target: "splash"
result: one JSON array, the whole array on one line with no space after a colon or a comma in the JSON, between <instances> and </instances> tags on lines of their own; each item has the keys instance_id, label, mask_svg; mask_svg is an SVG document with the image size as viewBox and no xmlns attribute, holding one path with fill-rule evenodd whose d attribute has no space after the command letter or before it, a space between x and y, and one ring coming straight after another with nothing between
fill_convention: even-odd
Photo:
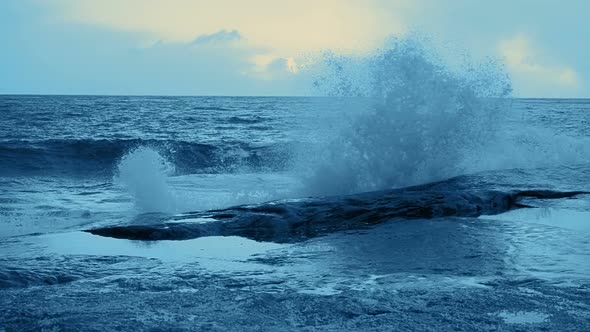
<instances>
[{"instance_id":1,"label":"splash","mask_svg":"<svg viewBox=\"0 0 590 332\"><path fill-rule=\"evenodd\" d=\"M368 100L370 107L353 112L333 134L333 136L301 155L306 190L308 194L345 194L406 186L438 180L465 173L473 168L464 162L495 139L498 125L505 111L511 89L507 75L492 61L477 65L465 65L456 71L452 69L421 40L394 40L390 46L367 59L342 58L330 55L327 61L329 72L319 80L316 86L331 94L342 97L363 96Z\"/></svg>"},{"instance_id":2,"label":"splash","mask_svg":"<svg viewBox=\"0 0 590 332\"><path fill-rule=\"evenodd\" d=\"M121 160L118 165L118 173L114 182L121 184L133 199L135 208L140 213L158 212L169 213L177 213L189 211L214 209L243 204L256 203L269 200L288 197L287 193L276 188L291 188L295 186L290 182L290 178L274 174L233 173L223 174L206 174L178 175L174 164L164 157L166 151L160 151L148 146L143 146L128 152Z\"/></svg>"},{"instance_id":3,"label":"splash","mask_svg":"<svg viewBox=\"0 0 590 332\"><path fill-rule=\"evenodd\" d=\"M168 176L173 173L174 169L173 165L168 162L156 151L147 147L140 147L131 151L122 158L118 166L118 176L117 180L125 187L135 200L135 206L142 212L173 212L175 209L175 205L170 187L167 183Z\"/></svg>"}]
</instances>

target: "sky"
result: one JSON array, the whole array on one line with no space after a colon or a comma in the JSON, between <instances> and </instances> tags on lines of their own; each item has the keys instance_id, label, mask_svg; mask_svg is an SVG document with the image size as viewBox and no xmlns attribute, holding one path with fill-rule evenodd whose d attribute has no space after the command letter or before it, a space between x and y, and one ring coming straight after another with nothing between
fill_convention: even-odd
<instances>
[{"instance_id":1,"label":"sky","mask_svg":"<svg viewBox=\"0 0 590 332\"><path fill-rule=\"evenodd\" d=\"M574 0L284 0L1 0L0 5L0 94L94 94L129 95L313 95L314 69L325 52L346 56L362 57L372 55L391 36L402 38L415 33L428 36L443 55L450 59L461 54L468 54L475 59L492 58L502 64L511 77L515 97L590 97L590 22L587 18L590 8L590 1Z\"/></svg>"}]
</instances>

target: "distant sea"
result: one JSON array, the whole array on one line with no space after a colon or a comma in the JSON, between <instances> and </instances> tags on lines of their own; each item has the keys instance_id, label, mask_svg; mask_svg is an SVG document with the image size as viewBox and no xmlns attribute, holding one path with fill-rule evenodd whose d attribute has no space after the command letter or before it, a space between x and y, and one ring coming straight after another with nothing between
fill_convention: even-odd
<instances>
[{"instance_id":1,"label":"distant sea","mask_svg":"<svg viewBox=\"0 0 590 332\"><path fill-rule=\"evenodd\" d=\"M0 330L157 330L434 330L590 330L590 195L583 193L590 190L590 99L507 99L482 113L482 105L465 101L443 115L434 107L417 103L411 116L362 98L256 97L1 96L0 104ZM501 211L488 197L513 197L530 190ZM206 227L208 222L245 223L248 229ZM113 228L104 237L82 231ZM410 201L382 201L402 196L411 188ZM321 219L330 221L324 229L311 224ZM351 227L331 226L348 217ZM546 193L582 192L553 198ZM272 200L276 210L260 204Z\"/></svg>"}]
</instances>

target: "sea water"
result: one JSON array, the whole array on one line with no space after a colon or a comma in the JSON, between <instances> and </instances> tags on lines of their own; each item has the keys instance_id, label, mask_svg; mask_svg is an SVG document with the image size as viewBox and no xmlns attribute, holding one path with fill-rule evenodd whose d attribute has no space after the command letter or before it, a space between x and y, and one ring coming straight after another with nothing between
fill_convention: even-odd
<instances>
[{"instance_id":1,"label":"sea water","mask_svg":"<svg viewBox=\"0 0 590 332\"><path fill-rule=\"evenodd\" d=\"M83 231L113 227L155 227L175 229L173 225L207 225L221 216L224 209L241 204L233 213L259 218L288 213L289 223L310 222L308 207L331 202L325 220L347 209L355 194L432 183L428 189L446 197L489 191L508 193L525 190L590 191L590 99L512 99L504 85L486 86L483 80L450 72L416 50L385 54L370 65L381 69L370 86L374 94L349 97L0 96L0 330L105 330L128 329L217 330L422 330L529 329L590 330L590 194L554 199L526 197L500 215L388 218L371 215L374 224L266 241L251 231L233 237L214 230L204 236L144 241L98 236ZM264 201L294 210L259 209ZM423 187L414 187L412 197L420 196ZM379 193L362 198L379 202ZM388 214L387 210L371 211L365 213Z\"/></svg>"}]
</instances>

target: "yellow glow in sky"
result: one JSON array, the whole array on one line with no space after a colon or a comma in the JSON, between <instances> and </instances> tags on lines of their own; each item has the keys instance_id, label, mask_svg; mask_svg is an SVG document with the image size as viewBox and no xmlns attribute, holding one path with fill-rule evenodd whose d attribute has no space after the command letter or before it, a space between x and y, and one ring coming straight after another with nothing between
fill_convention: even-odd
<instances>
[{"instance_id":1,"label":"yellow glow in sky","mask_svg":"<svg viewBox=\"0 0 590 332\"><path fill-rule=\"evenodd\" d=\"M575 70L568 66L550 65L540 63L537 59L537 52L533 47L529 39L524 34L519 34L511 38L501 41L498 48L500 54L504 59L511 72L523 74L534 77L539 81L546 81L565 86L569 86L576 87L579 83L578 75Z\"/></svg>"},{"instance_id":2,"label":"yellow glow in sky","mask_svg":"<svg viewBox=\"0 0 590 332\"><path fill-rule=\"evenodd\" d=\"M222 29L231 30L236 29L251 46L266 49L264 53L287 58L311 51L329 49L346 53L367 51L376 46L386 37L392 34L402 34L406 29L399 13L410 1L400 0L388 0L388 7L399 8L399 10L384 10L376 4L377 0L310 0L288 1L266 0L217 0L213 1L197 0L106 0L98 1L76 0L54 0L66 20L82 23L93 24L131 31L145 32L155 40L161 40L169 42L190 42L200 35L214 33Z\"/></svg>"}]
</instances>

